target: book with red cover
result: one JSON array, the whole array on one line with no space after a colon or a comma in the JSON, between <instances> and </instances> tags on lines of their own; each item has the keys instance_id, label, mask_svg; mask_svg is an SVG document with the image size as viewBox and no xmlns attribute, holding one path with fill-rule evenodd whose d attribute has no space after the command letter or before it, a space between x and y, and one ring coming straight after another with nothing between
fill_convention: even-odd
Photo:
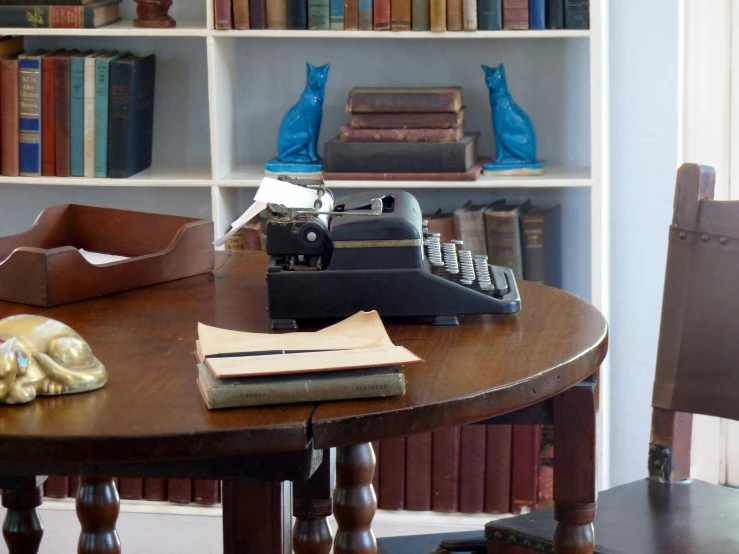
<instances>
[{"instance_id":1,"label":"book with red cover","mask_svg":"<svg viewBox=\"0 0 739 554\"><path fill-rule=\"evenodd\" d=\"M67 498L69 490L68 476L49 476L44 484L44 496L51 498Z\"/></svg>"},{"instance_id":2,"label":"book with red cover","mask_svg":"<svg viewBox=\"0 0 739 554\"><path fill-rule=\"evenodd\" d=\"M174 503L189 504L192 500L192 481L189 479L167 479L167 500Z\"/></svg>"},{"instance_id":3,"label":"book with red cover","mask_svg":"<svg viewBox=\"0 0 739 554\"><path fill-rule=\"evenodd\" d=\"M144 480L143 499L150 501L167 501L167 480L163 478L145 478Z\"/></svg>"},{"instance_id":4,"label":"book with red cover","mask_svg":"<svg viewBox=\"0 0 739 554\"><path fill-rule=\"evenodd\" d=\"M484 512L485 489L482 485L485 478L486 432L486 425L467 425L460 428L460 473L459 496L459 512L472 514Z\"/></svg>"},{"instance_id":5,"label":"book with red cover","mask_svg":"<svg viewBox=\"0 0 739 554\"><path fill-rule=\"evenodd\" d=\"M460 427L448 427L433 432L432 437L432 510L440 512L457 512L459 505L459 479Z\"/></svg>"},{"instance_id":6,"label":"book with red cover","mask_svg":"<svg viewBox=\"0 0 739 554\"><path fill-rule=\"evenodd\" d=\"M529 30L529 0L503 0L503 12L502 17L504 29L517 30Z\"/></svg>"},{"instance_id":7,"label":"book with red cover","mask_svg":"<svg viewBox=\"0 0 739 554\"><path fill-rule=\"evenodd\" d=\"M56 117L55 112L55 56L45 56L41 58L42 72L42 115L41 119L42 125L42 176L56 176L55 150L55 121Z\"/></svg>"},{"instance_id":8,"label":"book with red cover","mask_svg":"<svg viewBox=\"0 0 739 554\"><path fill-rule=\"evenodd\" d=\"M5 176L19 176L19 122L18 59L18 55L0 60L0 134L1 140L0 145L0 173Z\"/></svg>"},{"instance_id":9,"label":"book with red cover","mask_svg":"<svg viewBox=\"0 0 739 554\"><path fill-rule=\"evenodd\" d=\"M511 513L517 514L526 513L536 508L537 501L540 445L540 425L513 425L512 442L512 466L511 489Z\"/></svg>"},{"instance_id":10,"label":"book with red cover","mask_svg":"<svg viewBox=\"0 0 739 554\"><path fill-rule=\"evenodd\" d=\"M400 510L404 509L405 477L405 451L406 441L404 437L382 440L382 463L380 467L380 485L378 501L378 508L390 510Z\"/></svg>"},{"instance_id":11,"label":"book with red cover","mask_svg":"<svg viewBox=\"0 0 739 554\"><path fill-rule=\"evenodd\" d=\"M68 493L69 498L76 498L79 487L79 476L69 476L68 481L69 488Z\"/></svg>"},{"instance_id":12,"label":"book with red cover","mask_svg":"<svg viewBox=\"0 0 739 554\"><path fill-rule=\"evenodd\" d=\"M406 437L406 476L405 509L410 510L426 511L431 509L431 485L432 463L432 434L429 432Z\"/></svg>"},{"instance_id":13,"label":"book with red cover","mask_svg":"<svg viewBox=\"0 0 739 554\"><path fill-rule=\"evenodd\" d=\"M510 512L511 470L512 425L486 425L485 501L485 513L506 514Z\"/></svg>"},{"instance_id":14,"label":"book with red cover","mask_svg":"<svg viewBox=\"0 0 739 554\"><path fill-rule=\"evenodd\" d=\"M70 130L71 126L70 117L71 92L70 71L70 56L77 54L76 49L55 56L55 154L56 176L69 178L71 169Z\"/></svg>"},{"instance_id":15,"label":"book with red cover","mask_svg":"<svg viewBox=\"0 0 739 554\"><path fill-rule=\"evenodd\" d=\"M218 504L220 497L220 483L216 480L193 480L193 502L202 505L209 505Z\"/></svg>"},{"instance_id":16,"label":"book with red cover","mask_svg":"<svg viewBox=\"0 0 739 554\"><path fill-rule=\"evenodd\" d=\"M391 0L373 0L373 22L375 31L387 31L391 30Z\"/></svg>"},{"instance_id":17,"label":"book with red cover","mask_svg":"<svg viewBox=\"0 0 739 554\"><path fill-rule=\"evenodd\" d=\"M379 471L380 465L380 454L381 456L380 441L373 441L371 444L374 452L375 458L375 469L372 482L373 488L375 492L376 498L379 493L380 481L379 477L380 477Z\"/></svg>"},{"instance_id":18,"label":"book with red cover","mask_svg":"<svg viewBox=\"0 0 739 554\"><path fill-rule=\"evenodd\" d=\"M553 492L553 482L554 470L553 466L554 454L554 427L550 424L541 425L540 434L540 455L538 477L538 483L537 502L536 509L543 509L554 505Z\"/></svg>"},{"instance_id":19,"label":"book with red cover","mask_svg":"<svg viewBox=\"0 0 739 554\"><path fill-rule=\"evenodd\" d=\"M120 499L133 500L139 500L143 499L143 479L139 478L132 478L120 477L118 487Z\"/></svg>"},{"instance_id":20,"label":"book with red cover","mask_svg":"<svg viewBox=\"0 0 739 554\"><path fill-rule=\"evenodd\" d=\"M214 0L215 28L219 30L226 30L233 29L233 21L232 0Z\"/></svg>"}]
</instances>

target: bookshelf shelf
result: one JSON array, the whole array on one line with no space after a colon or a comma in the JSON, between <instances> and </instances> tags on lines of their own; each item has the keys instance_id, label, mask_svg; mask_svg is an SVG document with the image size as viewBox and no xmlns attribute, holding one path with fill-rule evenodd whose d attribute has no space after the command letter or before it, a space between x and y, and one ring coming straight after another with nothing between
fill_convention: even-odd
<instances>
[{"instance_id":1,"label":"bookshelf shelf","mask_svg":"<svg viewBox=\"0 0 739 554\"><path fill-rule=\"evenodd\" d=\"M205 21L178 21L175 29L153 29L134 27L132 20L124 20L104 27L93 29L7 28L0 27L0 35L29 36L69 36L94 37L208 37L213 31L209 30Z\"/></svg>"},{"instance_id":2,"label":"bookshelf shelf","mask_svg":"<svg viewBox=\"0 0 739 554\"><path fill-rule=\"evenodd\" d=\"M0 186L13 184L51 186L85 186L108 187L209 187L214 184L211 179L210 168L206 166L196 166L156 165L130 178L123 179L72 177L65 178L55 177L8 177L0 176Z\"/></svg>"}]
</instances>

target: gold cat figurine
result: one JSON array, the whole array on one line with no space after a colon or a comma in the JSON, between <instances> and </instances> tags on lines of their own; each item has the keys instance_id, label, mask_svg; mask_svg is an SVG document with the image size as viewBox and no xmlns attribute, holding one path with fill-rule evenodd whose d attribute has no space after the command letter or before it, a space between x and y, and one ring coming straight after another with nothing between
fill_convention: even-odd
<instances>
[{"instance_id":1,"label":"gold cat figurine","mask_svg":"<svg viewBox=\"0 0 739 554\"><path fill-rule=\"evenodd\" d=\"M30 315L17 315L0 320L0 403L13 404L29 402L39 395L57 395L95 390L105 385L107 376L104 366L93 354L87 342L75 331L61 322L40 316Z\"/></svg>"}]
</instances>

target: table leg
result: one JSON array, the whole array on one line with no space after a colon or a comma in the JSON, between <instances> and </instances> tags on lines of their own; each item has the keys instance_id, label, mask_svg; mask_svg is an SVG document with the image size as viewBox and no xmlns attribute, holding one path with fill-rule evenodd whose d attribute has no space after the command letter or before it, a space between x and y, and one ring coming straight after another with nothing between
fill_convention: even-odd
<instances>
[{"instance_id":1,"label":"table leg","mask_svg":"<svg viewBox=\"0 0 739 554\"><path fill-rule=\"evenodd\" d=\"M0 478L0 485L2 489L2 504L7 510L3 526L3 535L10 554L37 554L43 535L43 525L36 508L42 504L43 494L43 483L46 477L30 477L28 478Z\"/></svg>"},{"instance_id":2,"label":"table leg","mask_svg":"<svg viewBox=\"0 0 739 554\"><path fill-rule=\"evenodd\" d=\"M374 451L369 443L338 447L336 455L336 489L334 493L334 515L338 526L334 542L334 554L377 554L377 547L375 537L371 529L371 523L377 507L375 492L372 486L375 464Z\"/></svg>"},{"instance_id":3,"label":"table leg","mask_svg":"<svg viewBox=\"0 0 739 554\"><path fill-rule=\"evenodd\" d=\"M292 535L292 542L294 554L329 554L333 541L327 518L332 512L332 498L334 478L334 456L331 449L325 449L323 453L323 459L318 468L307 482L293 482L293 514L296 518Z\"/></svg>"},{"instance_id":4,"label":"table leg","mask_svg":"<svg viewBox=\"0 0 739 554\"><path fill-rule=\"evenodd\" d=\"M558 523L554 539L554 553L559 554L592 554L594 550L594 537L593 524L596 508L596 411L595 382L585 382L571 388L554 398L554 484L555 518Z\"/></svg>"},{"instance_id":5,"label":"table leg","mask_svg":"<svg viewBox=\"0 0 739 554\"><path fill-rule=\"evenodd\" d=\"M81 531L78 546L78 554L121 554L121 544L116 528L116 523L119 513L119 496L113 478L103 477L80 477L76 500L76 511L81 527Z\"/></svg>"}]
</instances>

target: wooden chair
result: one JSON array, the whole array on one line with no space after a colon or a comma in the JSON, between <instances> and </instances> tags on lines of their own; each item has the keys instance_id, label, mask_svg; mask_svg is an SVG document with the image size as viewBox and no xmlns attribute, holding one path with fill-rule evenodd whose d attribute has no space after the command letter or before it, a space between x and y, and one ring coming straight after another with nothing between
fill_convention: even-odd
<instances>
[{"instance_id":1,"label":"wooden chair","mask_svg":"<svg viewBox=\"0 0 739 554\"><path fill-rule=\"evenodd\" d=\"M692 414L697 413L739 420L739 262L739 201L713 201L715 174L710 167L686 164L678 170L672 224L669 230L669 244L653 400L652 428L648 456L649 478L614 488L599 494L595 522L595 552L603 554L662 554L739 552L739 491L689 479ZM487 523L485 532L489 554L522 554L534 552L553 552L552 542L555 528L551 510L542 510L525 515ZM568 554L585 554L586 550L574 548Z\"/></svg>"}]
</instances>

